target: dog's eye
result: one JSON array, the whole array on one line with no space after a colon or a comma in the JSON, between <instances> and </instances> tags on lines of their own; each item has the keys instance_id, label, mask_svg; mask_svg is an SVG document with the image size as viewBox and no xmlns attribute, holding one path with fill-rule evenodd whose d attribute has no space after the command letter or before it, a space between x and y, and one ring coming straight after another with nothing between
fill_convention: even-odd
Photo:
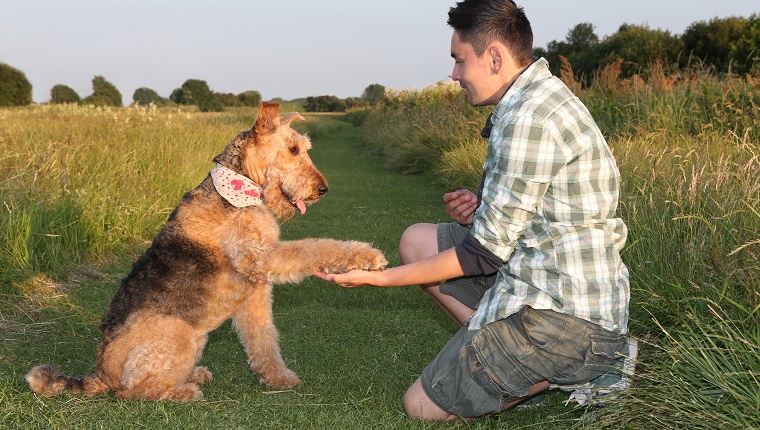
<instances>
[{"instance_id":1,"label":"dog's eye","mask_svg":"<svg viewBox=\"0 0 760 430\"><path fill-rule=\"evenodd\" d=\"M294 146L296 145L292 146L291 146L288 148L290 152L294 155L296 155L299 153L299 149L298 146Z\"/></svg>"}]
</instances>

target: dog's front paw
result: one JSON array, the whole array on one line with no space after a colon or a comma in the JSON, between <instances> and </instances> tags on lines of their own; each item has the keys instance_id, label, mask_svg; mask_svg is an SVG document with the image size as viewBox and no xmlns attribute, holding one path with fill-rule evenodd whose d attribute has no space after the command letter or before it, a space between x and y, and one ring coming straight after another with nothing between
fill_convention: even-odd
<instances>
[{"instance_id":1,"label":"dog's front paw","mask_svg":"<svg viewBox=\"0 0 760 430\"><path fill-rule=\"evenodd\" d=\"M353 258L353 261L348 264L347 271L358 269L361 270L383 270L387 266L388 262L382 252L374 248L372 248L367 244L362 244L364 248L357 251Z\"/></svg>"}]
</instances>

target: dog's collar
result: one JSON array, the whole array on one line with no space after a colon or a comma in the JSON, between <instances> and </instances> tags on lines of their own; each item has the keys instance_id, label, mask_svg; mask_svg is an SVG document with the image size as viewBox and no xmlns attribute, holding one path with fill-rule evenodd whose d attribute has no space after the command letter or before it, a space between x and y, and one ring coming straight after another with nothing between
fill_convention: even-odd
<instances>
[{"instance_id":1,"label":"dog's collar","mask_svg":"<svg viewBox=\"0 0 760 430\"><path fill-rule=\"evenodd\" d=\"M261 187L252 180L229 169L217 163L217 167L211 171L212 180L217 191L224 199L237 208L256 205L262 203Z\"/></svg>"}]
</instances>

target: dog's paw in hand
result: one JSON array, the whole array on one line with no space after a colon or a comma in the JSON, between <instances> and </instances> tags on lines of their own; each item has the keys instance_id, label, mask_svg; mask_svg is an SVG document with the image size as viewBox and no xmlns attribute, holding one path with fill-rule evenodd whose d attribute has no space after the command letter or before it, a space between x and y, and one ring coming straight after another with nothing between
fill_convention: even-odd
<instances>
[{"instance_id":1,"label":"dog's paw in hand","mask_svg":"<svg viewBox=\"0 0 760 430\"><path fill-rule=\"evenodd\" d=\"M363 249L357 252L352 263L347 266L347 271L354 270L384 270L388 263L387 260L381 251L366 245L366 249Z\"/></svg>"}]
</instances>

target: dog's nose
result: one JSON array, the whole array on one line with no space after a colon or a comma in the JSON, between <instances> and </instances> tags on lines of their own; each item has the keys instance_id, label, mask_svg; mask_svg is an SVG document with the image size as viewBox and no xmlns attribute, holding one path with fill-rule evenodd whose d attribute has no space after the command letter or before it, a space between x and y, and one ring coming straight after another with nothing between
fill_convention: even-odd
<instances>
[{"instance_id":1,"label":"dog's nose","mask_svg":"<svg viewBox=\"0 0 760 430\"><path fill-rule=\"evenodd\" d=\"M325 194L328 190L328 189L327 185L323 184L320 184L317 188L318 192L320 196Z\"/></svg>"}]
</instances>

